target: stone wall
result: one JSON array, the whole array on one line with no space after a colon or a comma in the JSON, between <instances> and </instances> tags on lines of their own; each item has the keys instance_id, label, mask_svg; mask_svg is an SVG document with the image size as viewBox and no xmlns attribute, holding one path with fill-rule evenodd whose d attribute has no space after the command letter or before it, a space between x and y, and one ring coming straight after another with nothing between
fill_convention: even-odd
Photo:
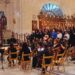
<instances>
[{"instance_id":1,"label":"stone wall","mask_svg":"<svg viewBox=\"0 0 75 75\"><path fill-rule=\"evenodd\" d=\"M35 19L38 21L37 15L38 15L43 5L47 3L53 3L58 5L58 7L59 5L62 10L65 16L66 15L70 15L75 14L75 0L10 0L10 3L8 5L2 4L0 4L0 10L3 10L5 13L7 17L8 22L7 29L8 29L15 32L20 33L31 33L32 29L32 23L33 15L35 15Z\"/></svg>"}]
</instances>

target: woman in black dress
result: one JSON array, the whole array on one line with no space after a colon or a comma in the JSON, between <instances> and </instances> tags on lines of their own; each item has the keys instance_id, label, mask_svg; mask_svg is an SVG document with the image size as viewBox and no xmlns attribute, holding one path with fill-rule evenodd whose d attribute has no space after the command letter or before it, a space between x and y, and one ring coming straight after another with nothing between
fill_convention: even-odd
<instances>
[{"instance_id":1,"label":"woman in black dress","mask_svg":"<svg viewBox=\"0 0 75 75\"><path fill-rule=\"evenodd\" d=\"M44 46L44 50L43 54L46 56L53 56L53 52L50 48L49 50L49 46L47 45ZM45 60L45 64L49 64L52 63L52 59L50 58L46 59ZM45 73L45 70L48 68L46 67L47 68L42 68L42 72Z\"/></svg>"},{"instance_id":2,"label":"woman in black dress","mask_svg":"<svg viewBox=\"0 0 75 75\"><path fill-rule=\"evenodd\" d=\"M14 67L14 60L11 61L10 59L15 59L17 57L17 51L14 45L15 44L10 44L10 46L8 50L8 54L9 54L8 58L7 58L9 62L9 65L10 67L12 62ZM16 53L16 54L12 54L12 53Z\"/></svg>"},{"instance_id":3,"label":"woman in black dress","mask_svg":"<svg viewBox=\"0 0 75 75\"><path fill-rule=\"evenodd\" d=\"M30 50L26 42L24 42L22 46L22 50L20 52L20 57L22 60L22 56L23 52L25 54L30 54ZM22 69L26 69L26 68L28 64L29 63L23 62L20 64L22 65ZM25 56L23 57L24 61L26 61L30 60L30 56Z\"/></svg>"},{"instance_id":4,"label":"woman in black dress","mask_svg":"<svg viewBox=\"0 0 75 75\"><path fill-rule=\"evenodd\" d=\"M28 43L23 43L22 47L21 54L23 53L26 54L30 54L30 50L27 44ZM25 56L24 58L25 62L26 60L30 60L29 56Z\"/></svg>"}]
</instances>

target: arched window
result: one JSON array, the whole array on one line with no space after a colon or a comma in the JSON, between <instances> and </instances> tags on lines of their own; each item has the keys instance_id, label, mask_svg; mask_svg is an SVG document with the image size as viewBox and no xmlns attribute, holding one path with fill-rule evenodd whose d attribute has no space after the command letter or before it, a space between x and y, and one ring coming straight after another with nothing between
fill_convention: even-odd
<instances>
[{"instance_id":1,"label":"arched window","mask_svg":"<svg viewBox=\"0 0 75 75\"><path fill-rule=\"evenodd\" d=\"M41 12L48 13L46 14L58 16L63 16L63 13L61 9L58 5L50 3L45 4L42 8L41 11Z\"/></svg>"}]
</instances>

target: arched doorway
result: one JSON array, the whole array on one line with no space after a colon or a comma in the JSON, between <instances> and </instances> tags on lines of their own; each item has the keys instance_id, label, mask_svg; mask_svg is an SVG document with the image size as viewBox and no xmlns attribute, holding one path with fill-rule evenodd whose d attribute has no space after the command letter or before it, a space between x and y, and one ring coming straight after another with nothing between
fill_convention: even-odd
<instances>
[{"instance_id":1,"label":"arched doorway","mask_svg":"<svg viewBox=\"0 0 75 75\"><path fill-rule=\"evenodd\" d=\"M41 28L45 29L43 28L52 28L57 26L58 25L59 27L61 23L62 26L65 22L65 20L63 18L63 11L62 10L58 5L50 3L46 3L48 4L44 4L38 16L39 22L39 28L43 29Z\"/></svg>"}]
</instances>

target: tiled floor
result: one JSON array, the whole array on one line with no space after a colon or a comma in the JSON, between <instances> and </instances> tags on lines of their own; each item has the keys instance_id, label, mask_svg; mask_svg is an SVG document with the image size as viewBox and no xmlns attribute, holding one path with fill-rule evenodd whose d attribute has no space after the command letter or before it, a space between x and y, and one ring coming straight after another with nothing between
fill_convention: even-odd
<instances>
[{"instance_id":1,"label":"tiled floor","mask_svg":"<svg viewBox=\"0 0 75 75\"><path fill-rule=\"evenodd\" d=\"M34 69L26 71L22 71L19 67L13 68L8 68L7 64L5 62L4 65L4 69L1 69L1 62L0 65L0 75L41 75L41 71L36 69ZM69 64L65 66L65 73L57 72L59 71L54 71L53 74L48 74L51 75L75 75L75 64L72 62L69 63ZM46 75L47 75L47 74L46 73Z\"/></svg>"},{"instance_id":2,"label":"tiled floor","mask_svg":"<svg viewBox=\"0 0 75 75\"><path fill-rule=\"evenodd\" d=\"M41 75L36 71L38 70L27 71L23 72L25 71L21 71L17 69L7 69L5 70L0 70L0 75Z\"/></svg>"}]
</instances>

